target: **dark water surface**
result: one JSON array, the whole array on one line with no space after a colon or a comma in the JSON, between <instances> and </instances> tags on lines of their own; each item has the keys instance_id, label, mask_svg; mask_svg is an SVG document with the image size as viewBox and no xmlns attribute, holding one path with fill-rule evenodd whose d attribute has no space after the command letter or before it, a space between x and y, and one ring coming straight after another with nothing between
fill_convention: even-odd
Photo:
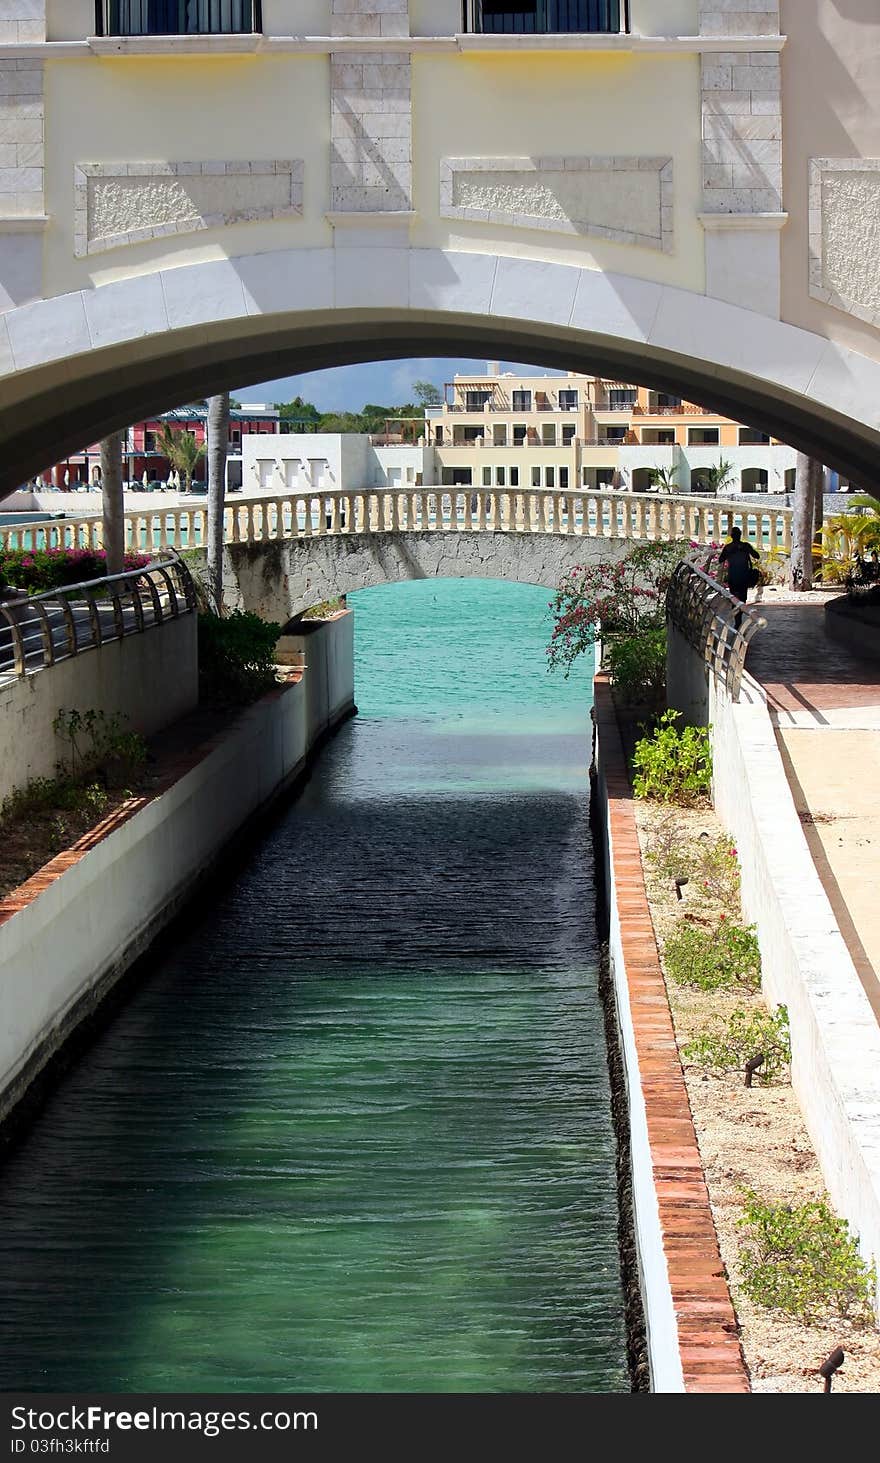
<instances>
[{"instance_id":1,"label":"dark water surface","mask_svg":"<svg viewBox=\"0 0 880 1463\"><path fill-rule=\"evenodd\" d=\"M359 716L325 749L308 784L234 879L218 885L213 906L196 909L131 1000L65 1078L0 1175L0 1384L5 1389L127 1391L628 1391L609 1095L596 967L587 811L588 670L567 683L544 674L546 592L513 585L431 580L357 595Z\"/></svg>"}]
</instances>

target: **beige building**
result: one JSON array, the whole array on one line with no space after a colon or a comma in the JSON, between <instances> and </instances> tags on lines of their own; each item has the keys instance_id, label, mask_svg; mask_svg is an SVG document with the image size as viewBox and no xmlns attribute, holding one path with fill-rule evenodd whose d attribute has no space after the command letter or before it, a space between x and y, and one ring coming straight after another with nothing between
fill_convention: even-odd
<instances>
[{"instance_id":1,"label":"beige building","mask_svg":"<svg viewBox=\"0 0 880 1463\"><path fill-rule=\"evenodd\" d=\"M555 489L563 491L604 489L656 490L659 470L663 488L677 493L706 492L711 485L706 473L726 463L728 471L720 490L724 495L755 492L781 493L793 490L796 452L768 435L668 393L591 375L501 375L497 362L490 362L485 375L457 376L446 385L444 406L428 409L426 437L435 450L435 469L443 485Z\"/></svg>"}]
</instances>

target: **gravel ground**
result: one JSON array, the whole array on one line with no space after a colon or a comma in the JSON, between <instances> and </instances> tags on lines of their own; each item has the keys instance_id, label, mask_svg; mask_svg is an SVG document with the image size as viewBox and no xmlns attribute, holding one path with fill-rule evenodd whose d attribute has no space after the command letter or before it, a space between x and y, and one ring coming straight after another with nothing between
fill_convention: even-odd
<instances>
[{"instance_id":1,"label":"gravel ground","mask_svg":"<svg viewBox=\"0 0 880 1463\"><path fill-rule=\"evenodd\" d=\"M880 1333L837 1319L809 1327L752 1303L742 1290L737 1260L740 1234L735 1223L741 1211L742 1189L753 1189L766 1199L801 1202L825 1194L821 1173L790 1084L745 1088L741 1073L718 1075L694 1065L685 1065L685 1077L721 1250L741 1328L743 1346L755 1393L815 1393L823 1391L817 1368L838 1345L843 1347L847 1360L833 1382L835 1392L880 1393ZM653 921L660 947L676 921L687 915L712 925L724 906L691 885L684 886L682 902L677 900L673 878L653 876L650 859L644 861ZM694 846L704 832L712 842L725 831L712 810L660 809L636 802L636 816L643 857L662 840L668 842L671 822L685 841ZM762 1005L760 996L695 991L666 982L680 1047L712 1018L743 1005Z\"/></svg>"}]
</instances>

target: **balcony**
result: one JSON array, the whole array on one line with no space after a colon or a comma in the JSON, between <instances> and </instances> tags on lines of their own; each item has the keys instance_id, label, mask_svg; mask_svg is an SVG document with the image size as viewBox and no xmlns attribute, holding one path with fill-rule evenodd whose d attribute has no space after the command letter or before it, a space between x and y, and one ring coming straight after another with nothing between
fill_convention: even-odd
<instances>
[{"instance_id":1,"label":"balcony","mask_svg":"<svg viewBox=\"0 0 880 1463\"><path fill-rule=\"evenodd\" d=\"M556 34L617 33L629 31L629 0L463 0L463 28L465 32L488 34Z\"/></svg>"},{"instance_id":2,"label":"balcony","mask_svg":"<svg viewBox=\"0 0 880 1463\"><path fill-rule=\"evenodd\" d=\"M96 0L96 35L118 37L174 35L224 35L249 34L262 31L262 0Z\"/></svg>"}]
</instances>

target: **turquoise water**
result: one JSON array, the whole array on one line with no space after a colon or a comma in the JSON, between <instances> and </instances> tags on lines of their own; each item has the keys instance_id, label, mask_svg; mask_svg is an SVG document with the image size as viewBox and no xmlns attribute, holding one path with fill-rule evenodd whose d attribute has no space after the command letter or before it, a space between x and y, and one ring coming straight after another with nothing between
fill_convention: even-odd
<instances>
[{"instance_id":1,"label":"turquoise water","mask_svg":"<svg viewBox=\"0 0 880 1463\"><path fill-rule=\"evenodd\" d=\"M358 715L322 753L311 779L233 875L217 884L152 958L149 976L63 1081L3 1171L0 1192L0 1386L43 1391L478 1391L529 1392L628 1391L608 1082L596 973L587 800L589 668L566 683L544 673L547 591L471 581L422 581L356 595Z\"/></svg>"}]
</instances>

